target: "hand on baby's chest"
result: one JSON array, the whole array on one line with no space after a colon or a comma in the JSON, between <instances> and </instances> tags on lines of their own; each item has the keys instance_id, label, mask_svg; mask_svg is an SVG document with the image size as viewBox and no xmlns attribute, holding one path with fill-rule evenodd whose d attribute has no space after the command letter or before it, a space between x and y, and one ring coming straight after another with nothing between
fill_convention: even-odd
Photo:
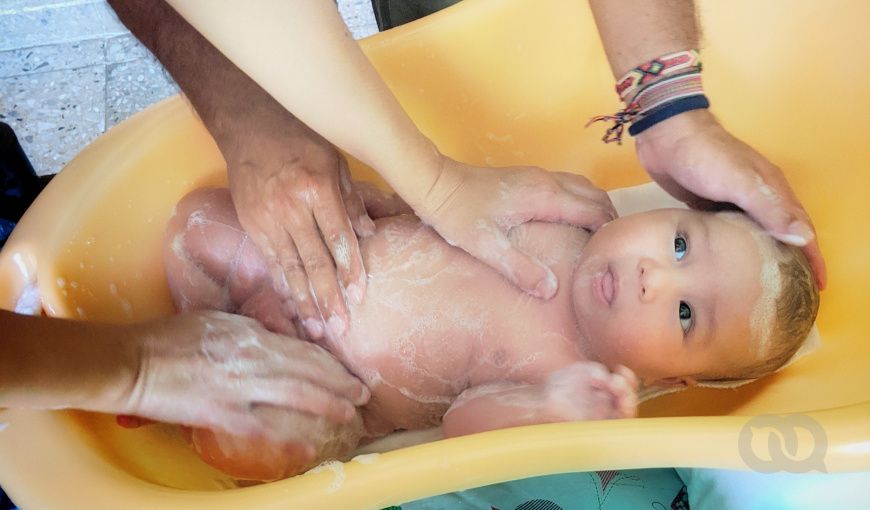
<instances>
[{"instance_id":1,"label":"hand on baby's chest","mask_svg":"<svg viewBox=\"0 0 870 510\"><path fill-rule=\"evenodd\" d=\"M460 250L448 245L432 231L410 217L398 217L389 222L378 220L378 234L363 241L361 247L369 276L365 300L351 309L351 326L345 338L334 344L334 353L373 390L373 402L380 402L383 412L408 412L412 409L449 406L460 393L470 386L493 380L545 376L548 371L582 359L569 336L575 330L563 297L546 302L530 297L514 287L497 273Z\"/></svg>"}]
</instances>

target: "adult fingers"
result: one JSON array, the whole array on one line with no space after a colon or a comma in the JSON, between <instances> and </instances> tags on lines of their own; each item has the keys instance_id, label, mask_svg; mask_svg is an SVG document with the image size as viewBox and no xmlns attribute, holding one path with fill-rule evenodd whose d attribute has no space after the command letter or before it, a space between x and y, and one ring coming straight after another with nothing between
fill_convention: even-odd
<instances>
[{"instance_id":1,"label":"adult fingers","mask_svg":"<svg viewBox=\"0 0 870 510\"><path fill-rule=\"evenodd\" d=\"M814 240L802 248L802 251L806 257L812 269L818 286L820 290L824 290L827 285L827 278L826 265L817 240Z\"/></svg>"},{"instance_id":2,"label":"adult fingers","mask_svg":"<svg viewBox=\"0 0 870 510\"><path fill-rule=\"evenodd\" d=\"M299 215L292 224L294 229L291 234L298 251L320 313L333 335L338 336L343 334L347 326L348 313L336 276L336 269L333 255L324 242L336 245L336 251L349 268L351 259L350 239L346 237L349 226L345 217L345 229L343 235L332 231L323 239L318 229L315 218L312 214ZM346 236L344 240L340 239L342 235ZM303 319L303 325L308 326ZM347 243L343 247L340 243ZM354 235L353 242L357 241Z\"/></svg>"},{"instance_id":3,"label":"adult fingers","mask_svg":"<svg viewBox=\"0 0 870 510\"><path fill-rule=\"evenodd\" d=\"M767 166L764 179L754 167L740 172L728 172L728 180L720 182L713 180L696 183L695 188L708 186L704 189L692 189L696 192L721 202L729 202L735 204L761 225L769 234L779 241L796 246L801 247L812 269L819 288L823 289L826 284L826 268L811 221L784 178L781 171L768 163L759 163Z\"/></svg>"},{"instance_id":4,"label":"adult fingers","mask_svg":"<svg viewBox=\"0 0 870 510\"><path fill-rule=\"evenodd\" d=\"M258 385L257 389L251 392L251 396L258 403L267 404L323 417L337 423L345 422L355 415L355 406L353 401L330 392L315 384L297 380L288 380L279 382L271 381L266 384Z\"/></svg>"},{"instance_id":5,"label":"adult fingers","mask_svg":"<svg viewBox=\"0 0 870 510\"><path fill-rule=\"evenodd\" d=\"M280 364L277 377L289 380L306 380L334 394L352 401L356 405L366 404L370 396L368 388L345 368L332 354L317 346L306 342L290 343L284 341L281 346L285 348L285 356L290 362Z\"/></svg>"},{"instance_id":6,"label":"adult fingers","mask_svg":"<svg viewBox=\"0 0 870 510\"><path fill-rule=\"evenodd\" d=\"M340 160L340 185L345 207L347 211L347 215L356 233L361 237L367 237L375 233L375 224L369 216L362 197L352 181L346 161L343 157Z\"/></svg>"},{"instance_id":7,"label":"adult fingers","mask_svg":"<svg viewBox=\"0 0 870 510\"><path fill-rule=\"evenodd\" d=\"M596 230L606 223L616 218L616 212L609 200L603 202L567 192L560 193L549 193L535 195L529 198L526 204L526 216L530 219L552 222L559 222Z\"/></svg>"},{"instance_id":8,"label":"adult fingers","mask_svg":"<svg viewBox=\"0 0 870 510\"><path fill-rule=\"evenodd\" d=\"M599 204L602 208L609 209L614 218L618 215L606 191L596 186L587 178L581 175L564 172L554 172L552 176L566 189L579 197L583 197L594 202Z\"/></svg>"},{"instance_id":9,"label":"adult fingers","mask_svg":"<svg viewBox=\"0 0 870 510\"><path fill-rule=\"evenodd\" d=\"M348 212L345 208L345 203L338 196L336 200L325 200L313 207L314 218L335 264L338 274L350 300L355 303L360 303L364 294L366 283L366 276L358 241L354 233L348 218ZM342 303L332 303L333 307L327 310L321 308L323 318L329 318L338 315L342 321L347 322L346 313ZM333 331L337 336L344 332L340 331Z\"/></svg>"},{"instance_id":10,"label":"adult fingers","mask_svg":"<svg viewBox=\"0 0 870 510\"><path fill-rule=\"evenodd\" d=\"M737 186L726 188L729 195L726 200L736 204L760 224L775 238L785 243L801 247L806 246L815 239L815 233L800 205L793 196L789 189L781 189L764 180L755 171L742 173L743 177L738 179Z\"/></svg>"},{"instance_id":11,"label":"adult fingers","mask_svg":"<svg viewBox=\"0 0 870 510\"><path fill-rule=\"evenodd\" d=\"M315 339L322 337L324 330L321 316L310 290L311 286L300 255L294 241L286 231L282 231L280 235L276 235L276 242L281 248L281 256L266 257L276 291L292 303L301 323L311 337Z\"/></svg>"},{"instance_id":12,"label":"adult fingers","mask_svg":"<svg viewBox=\"0 0 870 510\"><path fill-rule=\"evenodd\" d=\"M478 225L475 231L477 252L469 252L474 256L499 272L515 285L533 296L545 299L550 299L555 295L558 288L558 284L555 274L543 263L514 247L502 231L491 225Z\"/></svg>"}]
</instances>

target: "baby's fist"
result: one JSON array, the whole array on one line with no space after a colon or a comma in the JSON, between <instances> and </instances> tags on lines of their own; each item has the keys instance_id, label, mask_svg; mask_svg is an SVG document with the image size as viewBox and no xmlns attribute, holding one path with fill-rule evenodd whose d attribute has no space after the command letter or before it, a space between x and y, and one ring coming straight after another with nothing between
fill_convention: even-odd
<instances>
[{"instance_id":1,"label":"baby's fist","mask_svg":"<svg viewBox=\"0 0 870 510\"><path fill-rule=\"evenodd\" d=\"M604 365L594 362L580 362L568 366L551 374L545 384L545 404L550 415L557 421L574 421L634 417L636 413L638 380L631 370L623 366L618 366L615 372L610 372Z\"/></svg>"}]
</instances>

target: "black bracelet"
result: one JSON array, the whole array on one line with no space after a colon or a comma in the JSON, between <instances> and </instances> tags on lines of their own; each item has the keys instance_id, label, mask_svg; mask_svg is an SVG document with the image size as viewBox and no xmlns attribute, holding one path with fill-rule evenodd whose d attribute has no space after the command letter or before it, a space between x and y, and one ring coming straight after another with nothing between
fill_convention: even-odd
<instances>
[{"instance_id":1,"label":"black bracelet","mask_svg":"<svg viewBox=\"0 0 870 510\"><path fill-rule=\"evenodd\" d=\"M629 129L629 135L636 136L654 125L686 111L707 108L711 105L705 95L696 95L674 100L655 109L639 120L632 123Z\"/></svg>"}]
</instances>

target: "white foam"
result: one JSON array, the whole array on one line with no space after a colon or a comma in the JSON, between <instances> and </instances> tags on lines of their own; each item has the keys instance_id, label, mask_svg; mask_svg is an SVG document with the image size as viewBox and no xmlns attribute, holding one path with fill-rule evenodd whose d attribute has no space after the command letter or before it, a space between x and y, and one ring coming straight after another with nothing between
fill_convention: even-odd
<instances>
[{"instance_id":1,"label":"white foam","mask_svg":"<svg viewBox=\"0 0 870 510\"><path fill-rule=\"evenodd\" d=\"M350 270L350 244L346 235L344 234L340 234L336 243L333 248L335 256L335 260L341 269L348 271Z\"/></svg>"},{"instance_id":2,"label":"white foam","mask_svg":"<svg viewBox=\"0 0 870 510\"><path fill-rule=\"evenodd\" d=\"M41 299L38 287L34 284L28 284L22 290L14 309L15 313L30 315L39 315L41 312Z\"/></svg>"},{"instance_id":3,"label":"white foam","mask_svg":"<svg viewBox=\"0 0 870 510\"><path fill-rule=\"evenodd\" d=\"M327 489L327 493L333 493L340 489L346 480L346 476L342 462L334 460L328 460L309 470L309 473L317 473L328 470L333 472L334 476Z\"/></svg>"},{"instance_id":4,"label":"white foam","mask_svg":"<svg viewBox=\"0 0 870 510\"><path fill-rule=\"evenodd\" d=\"M371 453L367 454L363 454L355 456L351 460L358 463L368 465L374 464L377 460L380 454L377 453Z\"/></svg>"}]
</instances>

